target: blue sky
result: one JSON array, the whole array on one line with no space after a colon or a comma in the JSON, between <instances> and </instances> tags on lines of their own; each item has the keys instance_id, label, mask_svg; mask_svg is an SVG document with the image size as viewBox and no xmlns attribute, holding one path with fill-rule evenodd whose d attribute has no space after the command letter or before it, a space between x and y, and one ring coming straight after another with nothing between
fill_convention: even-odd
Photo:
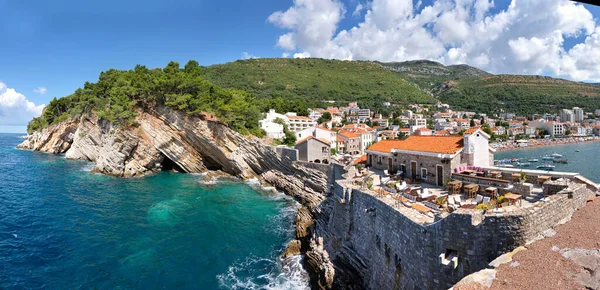
<instances>
[{"instance_id":1,"label":"blue sky","mask_svg":"<svg viewBox=\"0 0 600 290\"><path fill-rule=\"evenodd\" d=\"M374 18L388 19L380 12L386 1L411 2L410 0L375 0L371 1L347 0L285 0L157 1L153 0L137 1L80 1L68 0L46 1L18 1L0 0L0 81L7 90L13 89L12 98L22 97L37 106L48 103L51 98L68 95L87 81L96 81L100 72L111 68L129 69L138 64L163 68L171 59L183 63L192 58L204 65L227 62L242 58L244 53L259 57L279 57L283 55L306 54L314 57L385 60L402 60L418 58L427 58L447 63L466 62L497 73L538 73L576 79L576 72L563 75L553 66L536 66L535 55L509 67L494 65L493 52L489 52L487 65L481 65L479 50L467 51L468 45L464 40L444 38L444 28L434 20L422 26L432 37L422 40L424 44L441 42L442 46L413 49L408 43L384 41L392 47L369 55L367 45L360 40L360 30L349 36L339 36L355 27L381 29L364 18L368 10ZM10 121L12 106L0 110L0 132L14 131L23 132L26 121ZM562 48L568 51L577 43L582 43L592 32L588 31L564 37ZM314 41L301 34L311 27L334 27L331 33L326 31ZM424 8L446 0L427 0L420 3L412 0L411 17L421 13ZM493 16L508 9L510 1L496 0L494 6L485 10L486 15ZM516 44L526 48L535 37L544 40L546 36L522 32L526 39ZM294 39L294 47L283 47L277 39L288 32ZM600 11L597 7L586 5L586 9L593 14L595 23ZM437 10L438 16L455 11L448 5ZM337 45L344 54L329 52L327 44ZM456 54L449 50L453 48L461 48L463 58L455 58ZM394 20L401 30L409 25L399 18ZM580 74L581 78L594 78L598 75ZM40 87L46 88L44 94L33 92ZM283 12L281 17L269 17L277 11ZM358 3L365 7L354 15ZM404 54L397 53L396 47L403 47ZM466 23L473 26L476 20L470 19ZM328 18L337 12L341 17ZM577 29L590 25L589 20ZM514 35L506 39L517 39L520 35ZM416 35L401 35L407 39ZM388 14L392 8L386 5ZM404 13L399 7L398 15ZM490 44L482 42L482 47Z\"/></svg>"}]
</instances>

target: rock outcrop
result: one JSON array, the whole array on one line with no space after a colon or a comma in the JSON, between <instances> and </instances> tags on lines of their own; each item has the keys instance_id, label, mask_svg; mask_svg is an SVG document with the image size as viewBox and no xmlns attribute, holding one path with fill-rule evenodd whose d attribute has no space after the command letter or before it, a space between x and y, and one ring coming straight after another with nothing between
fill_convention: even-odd
<instances>
[{"instance_id":1,"label":"rock outcrop","mask_svg":"<svg viewBox=\"0 0 600 290\"><path fill-rule=\"evenodd\" d=\"M315 216L319 216L319 205L325 198L328 182L327 173L292 161L277 154L275 149L265 145L257 138L243 136L218 121L206 120L201 116L193 116L164 107L159 107L151 111L139 112L131 126L123 128L97 118L93 114L55 124L32 134L17 147L20 148L57 154L64 153L68 159L88 160L95 163L94 172L121 177L134 177L166 169L192 173L200 173L217 170L244 179L256 178L275 187L298 200L302 204L297 219L297 239L291 242L286 254L306 253L307 268L315 271L311 276L313 283L324 289L331 288L333 281L333 266L322 246L323 242L316 237L312 237Z\"/></svg>"}]
</instances>

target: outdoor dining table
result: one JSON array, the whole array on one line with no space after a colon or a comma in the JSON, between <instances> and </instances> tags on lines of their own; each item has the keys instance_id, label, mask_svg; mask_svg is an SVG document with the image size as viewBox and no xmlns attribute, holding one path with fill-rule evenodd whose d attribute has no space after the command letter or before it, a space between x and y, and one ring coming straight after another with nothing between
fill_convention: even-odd
<instances>
[{"instance_id":1,"label":"outdoor dining table","mask_svg":"<svg viewBox=\"0 0 600 290\"><path fill-rule=\"evenodd\" d=\"M495 187L487 187L485 190L487 196L488 196L495 200L496 198L497 192L498 194L498 189Z\"/></svg>"},{"instance_id":2,"label":"outdoor dining table","mask_svg":"<svg viewBox=\"0 0 600 290\"><path fill-rule=\"evenodd\" d=\"M497 171L490 171L489 174L491 178L500 179L502 178L502 176L501 172Z\"/></svg>"},{"instance_id":3,"label":"outdoor dining table","mask_svg":"<svg viewBox=\"0 0 600 290\"><path fill-rule=\"evenodd\" d=\"M537 181L538 185L542 185L546 182L550 180L550 176L545 176L541 175L543 176L538 176Z\"/></svg>"},{"instance_id":4,"label":"outdoor dining table","mask_svg":"<svg viewBox=\"0 0 600 290\"><path fill-rule=\"evenodd\" d=\"M462 185L462 181L452 181L448 183L448 187L450 194L460 194L461 189Z\"/></svg>"},{"instance_id":5,"label":"outdoor dining table","mask_svg":"<svg viewBox=\"0 0 600 290\"><path fill-rule=\"evenodd\" d=\"M467 193L469 198L475 198L479 189L479 186L476 184L467 184L469 185L465 185L464 188L465 192Z\"/></svg>"},{"instance_id":6,"label":"outdoor dining table","mask_svg":"<svg viewBox=\"0 0 600 290\"><path fill-rule=\"evenodd\" d=\"M506 193L505 197L509 202L509 204L516 204L517 201L519 201L519 206L522 206L522 196L517 194L511 193L507 194Z\"/></svg>"},{"instance_id":7,"label":"outdoor dining table","mask_svg":"<svg viewBox=\"0 0 600 290\"><path fill-rule=\"evenodd\" d=\"M513 173L511 176L511 181L513 182L517 181L518 182L520 180L521 176L519 173Z\"/></svg>"}]
</instances>

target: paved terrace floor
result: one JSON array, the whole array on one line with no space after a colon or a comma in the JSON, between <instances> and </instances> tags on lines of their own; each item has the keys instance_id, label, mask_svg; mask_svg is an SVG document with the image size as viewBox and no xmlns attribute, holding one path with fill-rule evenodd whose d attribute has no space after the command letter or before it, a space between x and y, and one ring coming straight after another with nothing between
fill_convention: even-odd
<instances>
[{"instance_id":1,"label":"paved terrace floor","mask_svg":"<svg viewBox=\"0 0 600 290\"><path fill-rule=\"evenodd\" d=\"M371 195L392 207L415 222L424 225L433 223L450 215L450 213L441 208L436 212L427 210L422 202L412 202L400 197L399 195L390 193L383 189L381 181L385 174L381 171L371 169L362 174L357 176L357 170L351 168L347 175L347 179L338 181L343 187L356 189ZM522 204L523 208L531 207L543 198L543 190L541 186L535 185L530 196L523 197ZM436 197L448 196L448 191L441 187L423 183L410 185L414 187L427 188L428 192ZM488 214L492 214L505 213L517 209L520 205L509 205L492 211L488 211ZM461 199L466 204L474 204L475 199L468 199L467 195L463 193L458 195ZM366 185L366 180L369 176L373 178L373 186L370 191ZM475 209L462 207L457 210L462 211L472 211ZM456 195L451 195L450 198L454 198ZM403 181L393 179L390 181Z\"/></svg>"}]
</instances>

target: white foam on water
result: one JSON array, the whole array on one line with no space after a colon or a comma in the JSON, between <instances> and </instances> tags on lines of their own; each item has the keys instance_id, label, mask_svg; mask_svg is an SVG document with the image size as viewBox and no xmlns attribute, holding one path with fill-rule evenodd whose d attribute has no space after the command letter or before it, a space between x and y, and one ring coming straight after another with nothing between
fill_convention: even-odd
<instances>
[{"instance_id":1,"label":"white foam on water","mask_svg":"<svg viewBox=\"0 0 600 290\"><path fill-rule=\"evenodd\" d=\"M91 162L86 164L81 167L81 171L87 172L91 172L95 167L95 163L91 163Z\"/></svg>"},{"instance_id":2,"label":"white foam on water","mask_svg":"<svg viewBox=\"0 0 600 290\"><path fill-rule=\"evenodd\" d=\"M304 270L301 264L302 256L295 256L284 259L280 258L275 260L263 258L249 258L242 262L230 266L227 272L217 276L220 286L229 289L267 289L271 290L288 289L310 289L308 273ZM268 273L252 276L253 272L258 272L265 266L269 266L274 267Z\"/></svg>"}]
</instances>

